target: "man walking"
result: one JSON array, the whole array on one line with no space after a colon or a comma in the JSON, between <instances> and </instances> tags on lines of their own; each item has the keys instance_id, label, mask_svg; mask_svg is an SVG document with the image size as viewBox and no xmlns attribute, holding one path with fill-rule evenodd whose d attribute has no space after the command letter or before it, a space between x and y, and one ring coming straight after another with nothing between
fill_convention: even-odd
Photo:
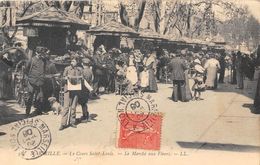
<instances>
[{"instance_id":1,"label":"man walking","mask_svg":"<svg viewBox=\"0 0 260 165\"><path fill-rule=\"evenodd\" d=\"M185 62L184 60L180 58L180 54L179 52L176 56L176 58L173 58L169 64L169 70L170 70L172 74L171 73L171 78L173 82L173 89L172 96L172 100L176 102L179 100L183 102L187 101L186 100L185 81L185 73L184 73L187 68L186 67Z\"/></svg>"},{"instance_id":2,"label":"man walking","mask_svg":"<svg viewBox=\"0 0 260 165\"><path fill-rule=\"evenodd\" d=\"M28 81L28 90L29 96L27 101L26 102L26 115L28 116L30 113L32 104L34 103L35 105L36 110L36 114L40 115L41 114L45 114L44 111L44 100L43 87L44 83L45 73L46 64L44 58L44 52L45 48L43 47L38 46L37 48L36 46L36 54L32 59L27 65L27 69Z\"/></svg>"}]
</instances>

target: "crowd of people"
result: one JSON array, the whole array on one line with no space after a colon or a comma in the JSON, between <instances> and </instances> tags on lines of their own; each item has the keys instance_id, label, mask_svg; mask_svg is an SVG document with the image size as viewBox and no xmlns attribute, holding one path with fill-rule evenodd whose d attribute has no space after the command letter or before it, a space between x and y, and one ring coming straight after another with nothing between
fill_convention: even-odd
<instances>
[{"instance_id":1,"label":"crowd of people","mask_svg":"<svg viewBox=\"0 0 260 165\"><path fill-rule=\"evenodd\" d=\"M167 50L163 50L158 53L158 49L154 49L142 51L138 49L130 50L122 52L121 50L114 48L107 51L103 44L94 51L81 48L80 51L71 51L65 56L69 58L70 64L63 70L56 69L55 60L50 54L48 49L40 46L36 47L35 53L30 61L28 61L25 68L25 73L28 79L26 87L28 94L26 100L26 114L29 116L31 112L31 108L34 104L36 114L48 114L49 109L55 111L63 107L60 131L69 126L76 128L76 108L78 103L82 106L82 115L80 122L89 122L89 115L87 103L89 99L99 99L100 94L105 93L114 93L118 95L129 95L141 92L158 92L157 82L173 82L173 90L171 98L174 102L180 101L185 102L192 100L203 100L202 93L206 90L213 90L217 89L218 83L224 83L226 72L227 68L231 73L231 84L237 84L237 89L243 89L243 82L245 76L253 81L255 66L255 56L238 52L233 52L229 54L224 52L219 53L207 52L193 52L186 49L173 52L168 52Z\"/></svg>"}]
</instances>

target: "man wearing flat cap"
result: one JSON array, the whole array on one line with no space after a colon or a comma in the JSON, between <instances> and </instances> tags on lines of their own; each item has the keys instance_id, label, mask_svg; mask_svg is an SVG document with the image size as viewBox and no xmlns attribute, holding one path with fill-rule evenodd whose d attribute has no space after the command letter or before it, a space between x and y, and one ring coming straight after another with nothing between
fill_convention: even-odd
<instances>
[{"instance_id":1,"label":"man wearing flat cap","mask_svg":"<svg viewBox=\"0 0 260 165\"><path fill-rule=\"evenodd\" d=\"M28 90L29 96L26 102L26 115L29 115L31 110L31 107L33 103L34 102L36 110L36 113L40 115L40 114L44 114L44 100L43 87L45 78L46 62L44 59L45 53L46 48L38 46L37 45L35 52L35 56L32 57L31 62L30 60L27 64L26 70L28 78Z\"/></svg>"}]
</instances>

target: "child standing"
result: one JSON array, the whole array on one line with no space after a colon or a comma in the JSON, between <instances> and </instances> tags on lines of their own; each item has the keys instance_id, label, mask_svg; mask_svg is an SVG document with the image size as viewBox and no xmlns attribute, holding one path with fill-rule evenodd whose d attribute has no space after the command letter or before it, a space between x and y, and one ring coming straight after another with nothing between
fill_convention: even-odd
<instances>
[{"instance_id":1,"label":"child standing","mask_svg":"<svg viewBox=\"0 0 260 165\"><path fill-rule=\"evenodd\" d=\"M194 65L195 72L194 79L194 83L192 89L194 92L193 100L204 100L201 97L201 91L202 93L205 89L205 85L203 81L203 78L205 70L201 65L201 63L199 59L195 59L194 61L195 67Z\"/></svg>"}]
</instances>

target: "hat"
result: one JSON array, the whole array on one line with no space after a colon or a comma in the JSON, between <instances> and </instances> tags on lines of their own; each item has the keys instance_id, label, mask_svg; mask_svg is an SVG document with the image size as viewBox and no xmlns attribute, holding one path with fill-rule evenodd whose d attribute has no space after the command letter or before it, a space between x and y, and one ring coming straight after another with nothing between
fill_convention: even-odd
<instances>
[{"instance_id":1,"label":"hat","mask_svg":"<svg viewBox=\"0 0 260 165\"><path fill-rule=\"evenodd\" d=\"M180 51L181 55L185 55L186 54L186 50L184 49Z\"/></svg>"},{"instance_id":2,"label":"hat","mask_svg":"<svg viewBox=\"0 0 260 165\"><path fill-rule=\"evenodd\" d=\"M201 51L197 54L202 55L204 55L204 53L205 52Z\"/></svg>"},{"instance_id":3,"label":"hat","mask_svg":"<svg viewBox=\"0 0 260 165\"><path fill-rule=\"evenodd\" d=\"M172 58L176 57L176 54L172 53L170 53L170 55Z\"/></svg>"},{"instance_id":4,"label":"hat","mask_svg":"<svg viewBox=\"0 0 260 165\"><path fill-rule=\"evenodd\" d=\"M198 57L199 55L199 53L194 53L193 55L194 57Z\"/></svg>"},{"instance_id":5,"label":"hat","mask_svg":"<svg viewBox=\"0 0 260 165\"><path fill-rule=\"evenodd\" d=\"M199 64L195 65L194 69L198 72L200 73L204 73L205 69L200 65Z\"/></svg>"},{"instance_id":6,"label":"hat","mask_svg":"<svg viewBox=\"0 0 260 165\"><path fill-rule=\"evenodd\" d=\"M90 64L91 62L89 58L83 58L82 61L83 64Z\"/></svg>"},{"instance_id":7,"label":"hat","mask_svg":"<svg viewBox=\"0 0 260 165\"><path fill-rule=\"evenodd\" d=\"M50 97L49 96L48 101L52 103L56 101L56 98L54 97Z\"/></svg>"},{"instance_id":8,"label":"hat","mask_svg":"<svg viewBox=\"0 0 260 165\"><path fill-rule=\"evenodd\" d=\"M194 62L195 63L201 64L201 61L199 59L195 59Z\"/></svg>"},{"instance_id":9,"label":"hat","mask_svg":"<svg viewBox=\"0 0 260 165\"><path fill-rule=\"evenodd\" d=\"M45 53L43 52L47 49L46 48L41 46L37 46L35 50L37 53Z\"/></svg>"}]
</instances>

